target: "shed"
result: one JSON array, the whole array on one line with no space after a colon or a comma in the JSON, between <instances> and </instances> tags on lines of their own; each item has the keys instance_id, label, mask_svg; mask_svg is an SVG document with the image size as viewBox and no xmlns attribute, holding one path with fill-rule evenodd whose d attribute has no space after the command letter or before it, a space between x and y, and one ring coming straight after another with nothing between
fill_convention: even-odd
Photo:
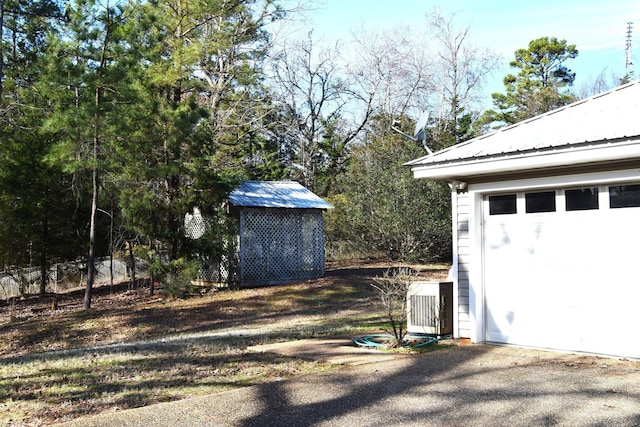
<instances>
[{"instance_id":1,"label":"shed","mask_svg":"<svg viewBox=\"0 0 640 427\"><path fill-rule=\"evenodd\" d=\"M239 276L240 284L246 286L270 285L320 277L324 275L324 251L323 212L334 207L298 183L288 181L268 182L248 181L231 192L229 198L230 212L238 218L239 242Z\"/></svg>"},{"instance_id":2,"label":"shed","mask_svg":"<svg viewBox=\"0 0 640 427\"><path fill-rule=\"evenodd\" d=\"M488 342L640 359L640 346L635 341L640 300L640 277L635 271L640 255L640 82L637 81L409 162L415 178L450 181L452 196L453 230L454 336L476 342Z\"/></svg>"}]
</instances>

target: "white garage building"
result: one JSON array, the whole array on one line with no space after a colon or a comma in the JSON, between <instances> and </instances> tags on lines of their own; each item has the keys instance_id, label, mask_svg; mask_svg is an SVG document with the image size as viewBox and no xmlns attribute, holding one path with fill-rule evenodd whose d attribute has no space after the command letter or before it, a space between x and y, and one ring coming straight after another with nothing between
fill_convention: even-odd
<instances>
[{"instance_id":1,"label":"white garage building","mask_svg":"<svg viewBox=\"0 0 640 427\"><path fill-rule=\"evenodd\" d=\"M415 178L446 180L451 183L453 209L454 335L476 342L489 342L640 359L640 343L637 339L640 322L640 80L576 103L410 162Z\"/></svg>"}]
</instances>

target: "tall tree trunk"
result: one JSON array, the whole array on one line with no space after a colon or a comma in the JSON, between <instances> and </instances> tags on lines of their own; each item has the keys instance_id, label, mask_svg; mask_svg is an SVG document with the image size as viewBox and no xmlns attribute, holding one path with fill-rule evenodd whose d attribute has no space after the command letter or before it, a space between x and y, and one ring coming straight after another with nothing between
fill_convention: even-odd
<instances>
[{"instance_id":1,"label":"tall tree trunk","mask_svg":"<svg viewBox=\"0 0 640 427\"><path fill-rule=\"evenodd\" d=\"M110 292L113 293L114 287L114 268L113 264L114 258L113 254L114 254L113 242L114 224L114 202L113 197L110 197L111 206L110 213L109 241L109 249L110 265L109 269L110 273Z\"/></svg>"},{"instance_id":2,"label":"tall tree trunk","mask_svg":"<svg viewBox=\"0 0 640 427\"><path fill-rule=\"evenodd\" d=\"M150 294L153 295L154 288L156 280L156 272L154 268L151 268L150 281L150 290L151 288ZM153 256L154 258L159 256L158 251L158 247L156 242L152 242L150 246L152 249Z\"/></svg>"},{"instance_id":3,"label":"tall tree trunk","mask_svg":"<svg viewBox=\"0 0 640 427\"><path fill-rule=\"evenodd\" d=\"M111 30L111 25L107 24L101 48L100 62L98 68L98 84L95 89L94 104L95 108L93 126L93 150L92 157L93 161L92 174L92 197L89 238L89 250L87 264L87 282L85 291L84 308L85 310L90 308L95 272L95 251L96 223L98 207L99 193L99 155L102 120L103 80L107 64L107 45L110 40ZM106 3L106 10L109 11L109 0ZM110 21L110 14L108 11Z\"/></svg>"},{"instance_id":4,"label":"tall tree trunk","mask_svg":"<svg viewBox=\"0 0 640 427\"><path fill-rule=\"evenodd\" d=\"M46 292L46 287L48 280L48 270L47 259L48 253L47 249L48 235L48 213L45 207L43 214L43 219L41 233L41 240L42 238L40 253L40 268L41 272L40 279L40 297L44 297Z\"/></svg>"},{"instance_id":5,"label":"tall tree trunk","mask_svg":"<svg viewBox=\"0 0 640 427\"><path fill-rule=\"evenodd\" d=\"M171 175L165 178L165 185L166 189L165 196L167 205L171 212L167 222L167 227L169 236L168 259L169 262L176 260L179 256L180 246L180 238L179 234L180 226L180 221L174 212L175 208L174 205L180 190L180 181L179 176ZM172 151L167 150L167 166L175 159L179 159L179 154Z\"/></svg>"},{"instance_id":6,"label":"tall tree trunk","mask_svg":"<svg viewBox=\"0 0 640 427\"><path fill-rule=\"evenodd\" d=\"M100 130L100 114L99 109L102 98L102 91L99 86L95 92L95 103L96 111L94 121L93 151L92 155L94 160L92 175L92 199L90 219L89 244L89 250L87 262L87 279L83 309L89 309L91 305L92 289L94 283L95 271L95 242L96 228L97 210L99 190L99 181L98 160L100 140L99 134Z\"/></svg>"},{"instance_id":7,"label":"tall tree trunk","mask_svg":"<svg viewBox=\"0 0 640 427\"><path fill-rule=\"evenodd\" d=\"M4 6L5 0L0 0L0 106L2 105L3 87L3 82L4 76L3 71L4 53L2 39L3 30L4 12Z\"/></svg>"},{"instance_id":8,"label":"tall tree trunk","mask_svg":"<svg viewBox=\"0 0 640 427\"><path fill-rule=\"evenodd\" d=\"M87 262L87 279L83 309L89 309L91 305L92 290L95 274L95 240L96 228L97 210L99 183L98 169L97 164L93 166L92 183L92 198L90 222L89 243L89 250ZM97 161L99 143L99 139L96 131L94 138L93 156Z\"/></svg>"},{"instance_id":9,"label":"tall tree trunk","mask_svg":"<svg viewBox=\"0 0 640 427\"><path fill-rule=\"evenodd\" d=\"M129 255L130 273L131 281L129 286L129 290L135 289L136 285L136 266L134 253L133 248L133 243L130 239L128 242Z\"/></svg>"}]
</instances>

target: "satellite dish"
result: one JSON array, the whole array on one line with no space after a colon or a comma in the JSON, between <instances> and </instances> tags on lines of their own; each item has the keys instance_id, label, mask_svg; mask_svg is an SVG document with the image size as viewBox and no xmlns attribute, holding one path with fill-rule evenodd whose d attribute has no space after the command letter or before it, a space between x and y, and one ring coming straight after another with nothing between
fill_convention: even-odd
<instances>
[{"instance_id":1,"label":"satellite dish","mask_svg":"<svg viewBox=\"0 0 640 427\"><path fill-rule=\"evenodd\" d=\"M429 118L429 111L424 111L416 123L416 125L414 133L414 138L418 140L424 140L426 135L425 133L425 129Z\"/></svg>"},{"instance_id":2,"label":"satellite dish","mask_svg":"<svg viewBox=\"0 0 640 427\"><path fill-rule=\"evenodd\" d=\"M425 110L417 121L413 137L403 132L395 126L396 122L393 123L392 128L395 131L406 137L415 141L421 141L423 146L430 155L434 153L429 149L426 143L427 138L426 129L427 124L429 117L429 112Z\"/></svg>"}]
</instances>

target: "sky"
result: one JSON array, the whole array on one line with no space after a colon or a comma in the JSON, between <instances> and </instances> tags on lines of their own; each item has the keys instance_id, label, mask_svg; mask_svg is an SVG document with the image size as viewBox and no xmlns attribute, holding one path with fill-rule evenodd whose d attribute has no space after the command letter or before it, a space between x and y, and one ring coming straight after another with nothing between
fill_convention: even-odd
<instances>
[{"instance_id":1,"label":"sky","mask_svg":"<svg viewBox=\"0 0 640 427\"><path fill-rule=\"evenodd\" d=\"M402 25L418 28L426 23L425 15L438 7L443 15L456 14L455 22L459 28L470 27L470 40L475 46L490 48L503 58L501 68L495 72L489 81L486 90L488 103L492 92L504 92L502 78L511 71L507 63L514 59L514 52L520 48L527 48L530 41L542 37L556 37L576 46L579 52L578 57L565 63L576 75L575 87L594 80L602 71L609 78L626 74L626 59L627 23L631 21L638 32L632 31L632 52L636 79L640 76L640 1L622 0L567 0L563 1L553 0L450 0L446 1L426 0L317 0L317 6L307 13L309 25L313 26L315 34L328 39L350 40L350 31L365 28L389 29Z\"/></svg>"}]
</instances>

